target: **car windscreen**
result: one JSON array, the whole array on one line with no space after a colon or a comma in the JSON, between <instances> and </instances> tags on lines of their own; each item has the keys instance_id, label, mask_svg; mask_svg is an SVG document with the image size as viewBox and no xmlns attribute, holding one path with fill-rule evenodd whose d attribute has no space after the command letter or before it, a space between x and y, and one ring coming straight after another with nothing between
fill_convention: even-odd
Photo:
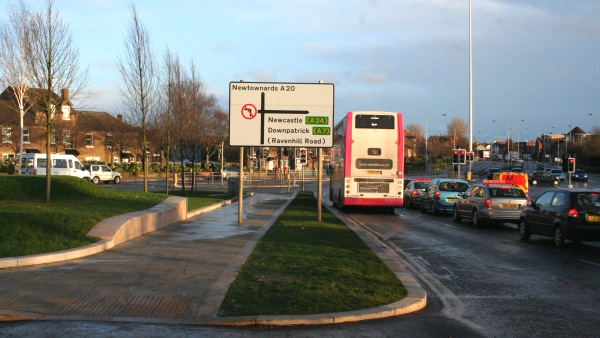
<instances>
[{"instance_id":1,"label":"car windscreen","mask_svg":"<svg viewBox=\"0 0 600 338\"><path fill-rule=\"evenodd\" d=\"M453 181L451 182L441 182L439 186L439 190L442 191L462 192L466 191L469 187L467 183L461 182L457 182Z\"/></svg>"}]
</instances>

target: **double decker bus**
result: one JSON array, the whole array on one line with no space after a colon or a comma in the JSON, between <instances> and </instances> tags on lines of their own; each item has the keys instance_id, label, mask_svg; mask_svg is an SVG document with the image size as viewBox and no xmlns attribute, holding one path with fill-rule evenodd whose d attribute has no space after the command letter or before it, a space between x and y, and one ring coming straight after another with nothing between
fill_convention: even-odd
<instances>
[{"instance_id":1,"label":"double decker bus","mask_svg":"<svg viewBox=\"0 0 600 338\"><path fill-rule=\"evenodd\" d=\"M404 126L402 114L393 112L367 111L350 112L334 127L333 146L331 153L330 170L331 177L330 186L330 199L336 207L343 208L349 206L361 206L382 207L391 212L397 207L403 206L404 164Z\"/></svg>"}]
</instances>

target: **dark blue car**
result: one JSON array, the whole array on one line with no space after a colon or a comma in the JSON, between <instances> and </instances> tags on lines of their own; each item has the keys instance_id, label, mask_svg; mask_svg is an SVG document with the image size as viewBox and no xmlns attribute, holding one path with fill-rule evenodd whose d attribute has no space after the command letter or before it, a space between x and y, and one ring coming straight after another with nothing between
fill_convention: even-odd
<instances>
[{"instance_id":1,"label":"dark blue car","mask_svg":"<svg viewBox=\"0 0 600 338\"><path fill-rule=\"evenodd\" d=\"M587 182L588 180L588 176L584 169L576 169L575 172L572 173L571 179L574 181L578 181Z\"/></svg>"}]
</instances>

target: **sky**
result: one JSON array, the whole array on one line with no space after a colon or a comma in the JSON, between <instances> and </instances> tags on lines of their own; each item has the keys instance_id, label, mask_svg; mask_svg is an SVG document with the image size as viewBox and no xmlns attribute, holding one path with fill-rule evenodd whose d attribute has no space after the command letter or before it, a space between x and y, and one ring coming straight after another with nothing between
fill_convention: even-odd
<instances>
[{"instance_id":1,"label":"sky","mask_svg":"<svg viewBox=\"0 0 600 338\"><path fill-rule=\"evenodd\" d=\"M334 121L338 121L349 111L379 110L401 112L406 126L417 123L430 135L447 134L447 126L454 117L463 119L473 131L473 139L482 141L505 140L509 129L514 140L531 140L544 133L563 134L577 126L588 132L600 124L600 0L472 0L472 96L469 83L469 0L156 0L54 0L54 8L69 26L75 47L79 49L81 66L88 67L90 79L87 91L91 96L84 102L75 102L75 108L106 111L114 115L119 113L121 78L116 66L116 58L123 55L126 30L131 18L131 5L135 4L142 24L148 29L155 56L161 61L167 48L178 55L184 67L194 63L208 92L215 95L222 109L229 112L229 82L234 82L333 83L335 88ZM34 11L46 6L46 0L24 0ZM0 20L4 20L7 14L0 12ZM474 104L470 115L470 97Z\"/></svg>"}]
</instances>

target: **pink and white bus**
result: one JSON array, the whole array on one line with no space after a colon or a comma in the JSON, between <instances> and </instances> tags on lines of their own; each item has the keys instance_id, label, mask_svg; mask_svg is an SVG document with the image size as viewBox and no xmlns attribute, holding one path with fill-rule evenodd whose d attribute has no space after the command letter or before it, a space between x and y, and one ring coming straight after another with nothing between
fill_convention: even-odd
<instances>
[{"instance_id":1,"label":"pink and white bus","mask_svg":"<svg viewBox=\"0 0 600 338\"><path fill-rule=\"evenodd\" d=\"M404 126L402 114L392 112L362 111L360 112L350 112L334 128L330 167L331 180L330 185L330 199L336 207L342 209L347 206L362 206L383 207L392 212L397 207L403 206L404 162Z\"/></svg>"}]
</instances>

